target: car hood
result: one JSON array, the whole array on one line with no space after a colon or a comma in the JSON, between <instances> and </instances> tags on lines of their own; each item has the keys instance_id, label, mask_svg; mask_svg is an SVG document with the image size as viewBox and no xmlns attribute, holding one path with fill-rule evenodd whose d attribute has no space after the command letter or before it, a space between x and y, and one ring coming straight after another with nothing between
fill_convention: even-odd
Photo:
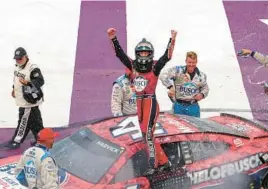
<instances>
[{"instance_id":1,"label":"car hood","mask_svg":"<svg viewBox=\"0 0 268 189\"><path fill-rule=\"evenodd\" d=\"M16 167L17 161L13 161L16 160L20 157L18 156L14 157L11 157L3 159L0 160L0 188L3 189L24 189L28 188L24 186L19 183L14 174L14 168ZM59 179L61 187L61 188L66 189L76 188L83 189L87 189L93 186L94 186L94 184L84 181L59 168Z\"/></svg>"},{"instance_id":2,"label":"car hood","mask_svg":"<svg viewBox=\"0 0 268 189\"><path fill-rule=\"evenodd\" d=\"M16 176L12 174L12 170L15 166L15 164L8 164L10 165L1 166L0 169L0 188L7 189L26 189L28 188L22 185L21 185L15 177Z\"/></svg>"}]
</instances>

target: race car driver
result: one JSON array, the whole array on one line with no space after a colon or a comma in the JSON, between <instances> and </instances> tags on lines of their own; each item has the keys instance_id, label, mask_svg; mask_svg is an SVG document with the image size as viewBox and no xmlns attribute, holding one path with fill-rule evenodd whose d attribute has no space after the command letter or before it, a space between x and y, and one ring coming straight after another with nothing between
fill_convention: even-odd
<instances>
[{"instance_id":1,"label":"race car driver","mask_svg":"<svg viewBox=\"0 0 268 189\"><path fill-rule=\"evenodd\" d=\"M140 128L147 145L149 160L149 170L144 174L153 174L157 170L165 169L166 167L170 167L170 163L165 153L159 143L154 142L154 131L157 118L159 114L159 107L158 103L156 99L155 91L159 75L161 70L172 57L177 32L173 30L171 32L171 37L164 55L157 61L153 60L154 56L154 49L151 43L144 38L137 45L135 49L135 60L130 59L124 52L117 39L116 34L116 30L113 28L109 28L107 32L110 39L113 45L116 55L121 61L131 72L131 79L133 79L133 83L135 90L137 101L137 109L139 121Z\"/></svg>"},{"instance_id":2,"label":"race car driver","mask_svg":"<svg viewBox=\"0 0 268 189\"><path fill-rule=\"evenodd\" d=\"M54 138L59 135L50 128L46 128L41 130L38 134L37 139L37 143L35 146L31 147L24 152L17 165L14 171L14 174L17 175L17 180L23 185L27 186L31 189L58 189L59 187L58 168L54 160L50 154L48 150L52 148L54 142Z\"/></svg>"},{"instance_id":3,"label":"race car driver","mask_svg":"<svg viewBox=\"0 0 268 189\"><path fill-rule=\"evenodd\" d=\"M130 76L131 72L130 70L126 68L126 70L125 74L121 76L113 83L111 101L111 110L114 117L126 115L136 114L137 113L136 96L134 89L133 91L133 86L131 83Z\"/></svg>"}]
</instances>

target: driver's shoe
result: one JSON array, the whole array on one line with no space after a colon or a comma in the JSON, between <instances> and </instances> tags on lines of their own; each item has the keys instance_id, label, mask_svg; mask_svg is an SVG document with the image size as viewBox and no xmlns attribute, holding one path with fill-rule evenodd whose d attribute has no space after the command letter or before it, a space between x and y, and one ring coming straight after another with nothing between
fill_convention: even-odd
<instances>
[{"instance_id":1,"label":"driver's shoe","mask_svg":"<svg viewBox=\"0 0 268 189\"><path fill-rule=\"evenodd\" d=\"M165 170L170 170L172 166L171 162L169 160L168 162L162 165L159 165L158 170L160 172L164 171Z\"/></svg>"},{"instance_id":2,"label":"driver's shoe","mask_svg":"<svg viewBox=\"0 0 268 189\"><path fill-rule=\"evenodd\" d=\"M156 171L157 170L153 168L149 168L142 174L145 176L154 174Z\"/></svg>"}]
</instances>

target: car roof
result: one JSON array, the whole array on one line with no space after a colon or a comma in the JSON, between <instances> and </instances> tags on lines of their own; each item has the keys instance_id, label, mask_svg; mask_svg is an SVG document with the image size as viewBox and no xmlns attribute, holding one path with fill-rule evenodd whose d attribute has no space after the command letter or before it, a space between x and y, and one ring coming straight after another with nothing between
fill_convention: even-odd
<instances>
[{"instance_id":1,"label":"car roof","mask_svg":"<svg viewBox=\"0 0 268 189\"><path fill-rule=\"evenodd\" d=\"M248 137L252 139L268 137L268 127L264 124L256 120L252 120L236 115L224 113L221 113L220 116L218 116L210 117L209 119L219 123L225 127L228 127L237 130L242 133Z\"/></svg>"},{"instance_id":2,"label":"car roof","mask_svg":"<svg viewBox=\"0 0 268 189\"><path fill-rule=\"evenodd\" d=\"M182 115L175 115L168 112L161 112L158 118L155 131L155 136L158 137L174 135L190 134L199 133L208 133L221 134L235 136L245 138L251 138L248 134L234 127L226 126L226 124L222 124L222 120L226 119L226 115L215 116L208 118L200 118ZM103 119L93 123L87 126L89 128L100 136L113 142L122 144L130 144L136 141L142 140L142 136L141 132L139 128L138 119L136 115L129 115L131 116L116 117L112 117ZM236 124L236 120L229 120L231 122ZM257 129L261 130L264 128L259 128Z\"/></svg>"},{"instance_id":3,"label":"car roof","mask_svg":"<svg viewBox=\"0 0 268 189\"><path fill-rule=\"evenodd\" d=\"M226 127L218 122L211 120L208 118L199 118L190 116L176 115L180 121L181 120L188 122L191 126L196 128L197 129L199 130L195 132L209 133L213 133L226 134L243 137L245 138L248 136L244 134L244 133L237 130L233 129L229 127Z\"/></svg>"}]
</instances>

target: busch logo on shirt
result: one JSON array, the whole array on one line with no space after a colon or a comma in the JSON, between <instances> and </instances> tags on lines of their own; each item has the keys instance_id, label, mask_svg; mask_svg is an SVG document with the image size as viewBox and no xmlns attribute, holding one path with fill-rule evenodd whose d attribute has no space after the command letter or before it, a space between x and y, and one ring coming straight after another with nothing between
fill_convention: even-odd
<instances>
[{"instance_id":1,"label":"busch logo on shirt","mask_svg":"<svg viewBox=\"0 0 268 189\"><path fill-rule=\"evenodd\" d=\"M177 89L179 93L183 96L191 96L195 94L197 90L197 85L191 82L186 82L188 83L184 83L183 85L178 86L178 89Z\"/></svg>"},{"instance_id":2,"label":"busch logo on shirt","mask_svg":"<svg viewBox=\"0 0 268 189\"><path fill-rule=\"evenodd\" d=\"M146 79L142 76L139 76L135 77L135 78L133 82L135 89L137 92L142 92L146 87L148 83L148 80Z\"/></svg>"},{"instance_id":3,"label":"busch logo on shirt","mask_svg":"<svg viewBox=\"0 0 268 189\"><path fill-rule=\"evenodd\" d=\"M26 74L21 73L17 71L14 71L14 76L25 79L26 75Z\"/></svg>"},{"instance_id":4,"label":"busch logo on shirt","mask_svg":"<svg viewBox=\"0 0 268 189\"><path fill-rule=\"evenodd\" d=\"M28 161L24 167L24 172L27 180L30 180L31 182L35 182L37 175L37 171L34 163L31 159L30 161Z\"/></svg>"},{"instance_id":5,"label":"busch logo on shirt","mask_svg":"<svg viewBox=\"0 0 268 189\"><path fill-rule=\"evenodd\" d=\"M129 105L135 105L136 103L136 97L133 97L129 99Z\"/></svg>"}]
</instances>

